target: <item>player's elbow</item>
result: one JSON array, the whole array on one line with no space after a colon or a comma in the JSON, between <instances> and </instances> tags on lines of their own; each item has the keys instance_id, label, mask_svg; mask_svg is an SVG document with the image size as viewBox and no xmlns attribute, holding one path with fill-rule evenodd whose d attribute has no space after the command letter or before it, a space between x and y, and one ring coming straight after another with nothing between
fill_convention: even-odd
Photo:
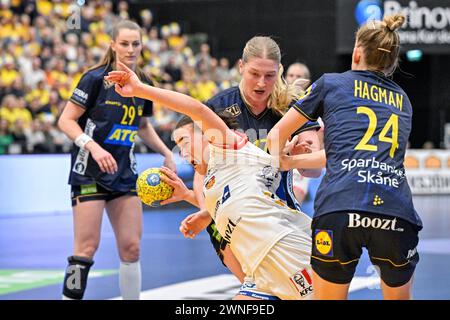
<instances>
[{"instance_id":1,"label":"player's elbow","mask_svg":"<svg viewBox=\"0 0 450 320\"><path fill-rule=\"evenodd\" d=\"M62 115L61 115L57 122L57 127L60 131L65 132L66 124L66 120L64 116Z\"/></svg>"},{"instance_id":2,"label":"player's elbow","mask_svg":"<svg viewBox=\"0 0 450 320\"><path fill-rule=\"evenodd\" d=\"M142 118L139 123L138 126L138 131L141 132L147 130L149 128L150 124L146 118Z\"/></svg>"},{"instance_id":3,"label":"player's elbow","mask_svg":"<svg viewBox=\"0 0 450 320\"><path fill-rule=\"evenodd\" d=\"M205 105L201 102L197 100L192 98L191 103L192 101L192 104L190 108L192 113L193 113L196 115L204 115L213 110L210 109Z\"/></svg>"}]
</instances>

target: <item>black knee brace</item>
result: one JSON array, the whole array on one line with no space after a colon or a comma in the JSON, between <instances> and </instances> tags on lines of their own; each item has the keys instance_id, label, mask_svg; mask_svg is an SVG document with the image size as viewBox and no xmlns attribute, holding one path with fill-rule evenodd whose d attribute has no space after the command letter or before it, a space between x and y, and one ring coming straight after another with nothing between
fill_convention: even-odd
<instances>
[{"instance_id":1,"label":"black knee brace","mask_svg":"<svg viewBox=\"0 0 450 320\"><path fill-rule=\"evenodd\" d=\"M211 222L206 229L210 236L210 240L219 258L224 266L227 267L224 262L224 258L222 252L225 248L227 244L227 242L223 239L218 231L214 222Z\"/></svg>"},{"instance_id":2,"label":"black knee brace","mask_svg":"<svg viewBox=\"0 0 450 320\"><path fill-rule=\"evenodd\" d=\"M71 256L67 258L69 263L66 270L65 275L63 289L63 295L71 299L82 300L87 284L87 280L89 271L91 266L93 265L94 261L88 258L76 256Z\"/></svg>"}]
</instances>

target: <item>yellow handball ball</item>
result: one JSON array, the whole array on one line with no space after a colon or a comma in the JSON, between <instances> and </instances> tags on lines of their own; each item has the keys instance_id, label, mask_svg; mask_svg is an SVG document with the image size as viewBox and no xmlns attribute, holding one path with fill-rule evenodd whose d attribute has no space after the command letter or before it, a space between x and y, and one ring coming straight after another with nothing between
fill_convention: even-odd
<instances>
[{"instance_id":1,"label":"yellow handball ball","mask_svg":"<svg viewBox=\"0 0 450 320\"><path fill-rule=\"evenodd\" d=\"M160 177L164 175L159 168L150 168L140 173L136 183L136 187L138 195L142 202L150 206L155 207L160 206L160 202L167 199L171 197L173 193L173 187L166 183L162 181Z\"/></svg>"}]
</instances>

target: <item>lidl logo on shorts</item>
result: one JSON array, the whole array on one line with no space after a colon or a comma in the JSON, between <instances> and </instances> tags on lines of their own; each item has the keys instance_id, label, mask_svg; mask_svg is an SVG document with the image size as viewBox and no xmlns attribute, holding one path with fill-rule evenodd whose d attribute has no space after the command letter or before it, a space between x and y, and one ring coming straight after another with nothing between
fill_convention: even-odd
<instances>
[{"instance_id":1,"label":"lidl logo on shorts","mask_svg":"<svg viewBox=\"0 0 450 320\"><path fill-rule=\"evenodd\" d=\"M133 145L138 128L137 126L133 126L121 125L115 124L109 133L104 143L118 145L131 146Z\"/></svg>"},{"instance_id":2,"label":"lidl logo on shorts","mask_svg":"<svg viewBox=\"0 0 450 320\"><path fill-rule=\"evenodd\" d=\"M315 229L314 245L315 251L320 254L328 257L332 257L333 255L333 231L329 230L323 230L317 229L316 231Z\"/></svg>"}]
</instances>

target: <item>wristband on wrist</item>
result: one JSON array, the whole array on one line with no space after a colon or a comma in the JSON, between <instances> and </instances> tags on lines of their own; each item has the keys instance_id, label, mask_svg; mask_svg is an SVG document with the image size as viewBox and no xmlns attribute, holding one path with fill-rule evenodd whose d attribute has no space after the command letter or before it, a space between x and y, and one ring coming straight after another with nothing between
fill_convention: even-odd
<instances>
[{"instance_id":1,"label":"wristband on wrist","mask_svg":"<svg viewBox=\"0 0 450 320\"><path fill-rule=\"evenodd\" d=\"M76 145L81 148L84 149L85 145L90 141L93 141L93 139L89 136L87 134L83 133L76 138L74 142L75 144Z\"/></svg>"}]
</instances>

